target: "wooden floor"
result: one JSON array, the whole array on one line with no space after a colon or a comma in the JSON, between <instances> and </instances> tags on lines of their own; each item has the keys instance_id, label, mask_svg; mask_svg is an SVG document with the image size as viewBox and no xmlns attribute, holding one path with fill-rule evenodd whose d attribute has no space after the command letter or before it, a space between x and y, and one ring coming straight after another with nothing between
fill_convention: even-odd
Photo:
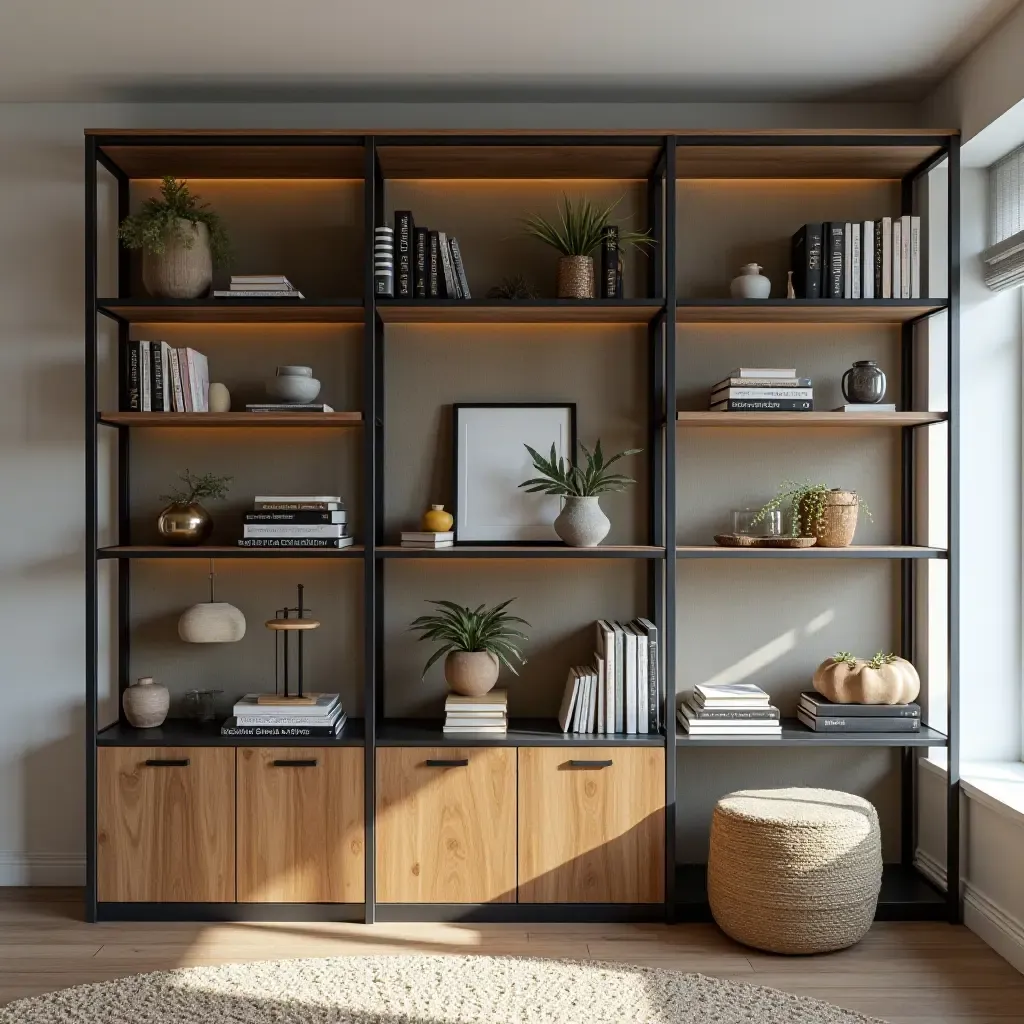
<instances>
[{"instance_id":1,"label":"wooden floor","mask_svg":"<svg viewBox=\"0 0 1024 1024\"><path fill-rule=\"evenodd\" d=\"M0 1003L68 986L177 967L243 961L370 954L447 953L511 955L604 960L703 973L814 997L898 1024L947 1024L1024 1021L1024 978L967 929L939 924L878 924L858 946L839 953L817 957L784 958L760 954L730 942L711 925L493 925L393 924L372 926L305 923L231 924L85 924L82 917L78 890L0 890Z\"/></svg>"}]
</instances>

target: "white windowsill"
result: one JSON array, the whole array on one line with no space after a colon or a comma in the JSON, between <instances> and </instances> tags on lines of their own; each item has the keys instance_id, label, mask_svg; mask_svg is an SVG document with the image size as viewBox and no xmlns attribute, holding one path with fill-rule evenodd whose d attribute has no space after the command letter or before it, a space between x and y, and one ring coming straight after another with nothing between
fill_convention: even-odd
<instances>
[{"instance_id":1,"label":"white windowsill","mask_svg":"<svg viewBox=\"0 0 1024 1024\"><path fill-rule=\"evenodd\" d=\"M961 782L963 790L969 798L974 799L1003 815L1024 825L1024 762L964 762L961 766ZM946 779L946 763L945 750L934 749L929 752L929 756L920 760L920 765Z\"/></svg>"}]
</instances>

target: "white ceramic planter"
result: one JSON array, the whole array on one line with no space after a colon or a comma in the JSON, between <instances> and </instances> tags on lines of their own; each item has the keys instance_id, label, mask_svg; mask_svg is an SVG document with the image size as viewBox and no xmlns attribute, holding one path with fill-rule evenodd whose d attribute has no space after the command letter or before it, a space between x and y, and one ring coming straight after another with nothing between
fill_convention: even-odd
<instances>
[{"instance_id":1,"label":"white ceramic planter","mask_svg":"<svg viewBox=\"0 0 1024 1024\"><path fill-rule=\"evenodd\" d=\"M563 509L553 524L556 533L567 545L577 547L597 547L610 530L610 521L600 508L599 497L594 497L565 497Z\"/></svg>"},{"instance_id":2,"label":"white ceramic planter","mask_svg":"<svg viewBox=\"0 0 1024 1024\"><path fill-rule=\"evenodd\" d=\"M148 293L154 297L185 299L197 298L206 294L212 283L213 269L208 228L204 223L192 224L189 220L179 219L178 224L179 231L166 238L165 252L158 254L143 251L142 262L142 273L143 283Z\"/></svg>"},{"instance_id":3,"label":"white ceramic planter","mask_svg":"<svg viewBox=\"0 0 1024 1024\"><path fill-rule=\"evenodd\" d=\"M771 287L771 281L760 273L762 267L755 263L750 263L742 267L738 276L732 280L730 287L730 293L733 298L748 299L766 299L770 297Z\"/></svg>"}]
</instances>

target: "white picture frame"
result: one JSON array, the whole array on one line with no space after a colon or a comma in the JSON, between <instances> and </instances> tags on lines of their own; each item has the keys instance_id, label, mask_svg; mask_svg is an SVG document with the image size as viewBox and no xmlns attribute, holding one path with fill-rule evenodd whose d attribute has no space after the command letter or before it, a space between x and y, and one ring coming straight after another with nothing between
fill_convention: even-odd
<instances>
[{"instance_id":1,"label":"white picture frame","mask_svg":"<svg viewBox=\"0 0 1024 1024\"><path fill-rule=\"evenodd\" d=\"M456 544L561 544L552 524L561 510L562 500L556 496L526 493L518 484L537 475L525 445L529 445L546 456L554 442L557 455L570 460L576 448L576 408L574 403L454 404L453 408L453 478Z\"/></svg>"}]
</instances>

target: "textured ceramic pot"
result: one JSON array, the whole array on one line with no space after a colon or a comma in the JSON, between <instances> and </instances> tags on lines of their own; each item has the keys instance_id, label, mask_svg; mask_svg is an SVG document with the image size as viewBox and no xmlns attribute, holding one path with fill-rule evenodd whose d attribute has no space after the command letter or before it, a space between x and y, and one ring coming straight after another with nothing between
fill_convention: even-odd
<instances>
[{"instance_id":1,"label":"textured ceramic pot","mask_svg":"<svg viewBox=\"0 0 1024 1024\"><path fill-rule=\"evenodd\" d=\"M600 508L599 497L565 497L562 510L554 522L555 533L568 545L575 547L593 547L599 545L610 530L610 521Z\"/></svg>"},{"instance_id":2,"label":"textured ceramic pot","mask_svg":"<svg viewBox=\"0 0 1024 1024\"><path fill-rule=\"evenodd\" d=\"M799 513L801 525L801 536L817 536L817 547L838 548L847 547L852 543L857 525L859 509L859 498L855 492L833 489L826 494L822 516L819 522L813 522L809 503L805 498L800 504Z\"/></svg>"},{"instance_id":3,"label":"textured ceramic pot","mask_svg":"<svg viewBox=\"0 0 1024 1024\"><path fill-rule=\"evenodd\" d=\"M302 366L278 366L274 377L265 382L268 396L281 402L301 404L313 402L319 394L321 387L320 381L313 377L311 368Z\"/></svg>"},{"instance_id":4,"label":"textured ceramic pot","mask_svg":"<svg viewBox=\"0 0 1024 1024\"><path fill-rule=\"evenodd\" d=\"M201 544L211 535L213 524L211 516L198 502L187 503L173 502L161 512L158 521L158 529L161 539L173 545L192 546Z\"/></svg>"},{"instance_id":5,"label":"textured ceramic pot","mask_svg":"<svg viewBox=\"0 0 1024 1024\"><path fill-rule=\"evenodd\" d=\"M748 299L768 299L771 291L771 283L769 279L761 274L761 266L755 263L750 263L742 267L738 276L731 281L730 288L730 293L733 298Z\"/></svg>"},{"instance_id":6,"label":"textured ceramic pot","mask_svg":"<svg viewBox=\"0 0 1024 1024\"><path fill-rule=\"evenodd\" d=\"M489 692L497 682L500 668L498 658L491 652L462 652L452 651L445 657L444 672L446 681L453 692L465 696L477 696Z\"/></svg>"},{"instance_id":7,"label":"textured ceramic pot","mask_svg":"<svg viewBox=\"0 0 1024 1024\"><path fill-rule=\"evenodd\" d=\"M152 253L144 250L142 258L142 273L143 283L148 293L154 297L185 299L197 298L206 294L212 284L213 268L208 229L205 224L178 219L178 230L167 236L164 253Z\"/></svg>"},{"instance_id":8,"label":"textured ceramic pot","mask_svg":"<svg viewBox=\"0 0 1024 1024\"><path fill-rule=\"evenodd\" d=\"M594 297L594 265L592 257L586 256L563 256L558 261L557 298L566 298L589 299Z\"/></svg>"},{"instance_id":9,"label":"textured ceramic pot","mask_svg":"<svg viewBox=\"0 0 1024 1024\"><path fill-rule=\"evenodd\" d=\"M854 404L873 404L881 402L885 395L886 387L886 377L875 360L856 361L842 376L842 392L847 402Z\"/></svg>"},{"instance_id":10,"label":"textured ceramic pot","mask_svg":"<svg viewBox=\"0 0 1024 1024\"><path fill-rule=\"evenodd\" d=\"M169 708L169 694L167 688L154 682L152 677L142 677L124 691L122 698L122 705L127 719L131 725L137 728L152 728L162 724L166 718Z\"/></svg>"},{"instance_id":11,"label":"textured ceramic pot","mask_svg":"<svg viewBox=\"0 0 1024 1024\"><path fill-rule=\"evenodd\" d=\"M445 511L443 505L431 505L429 510L425 512L422 518L422 529L426 532L444 533L450 531L454 523L454 518L450 513Z\"/></svg>"},{"instance_id":12,"label":"textured ceramic pot","mask_svg":"<svg viewBox=\"0 0 1024 1024\"><path fill-rule=\"evenodd\" d=\"M220 413L229 412L231 408L231 397L228 388L222 383L213 382L209 384L208 395L208 404L210 413Z\"/></svg>"},{"instance_id":13,"label":"textured ceramic pot","mask_svg":"<svg viewBox=\"0 0 1024 1024\"><path fill-rule=\"evenodd\" d=\"M194 605L184 611L178 620L178 631L180 639L189 643L228 643L240 641L246 634L246 621L242 612L230 603L222 602L206 602Z\"/></svg>"}]
</instances>

